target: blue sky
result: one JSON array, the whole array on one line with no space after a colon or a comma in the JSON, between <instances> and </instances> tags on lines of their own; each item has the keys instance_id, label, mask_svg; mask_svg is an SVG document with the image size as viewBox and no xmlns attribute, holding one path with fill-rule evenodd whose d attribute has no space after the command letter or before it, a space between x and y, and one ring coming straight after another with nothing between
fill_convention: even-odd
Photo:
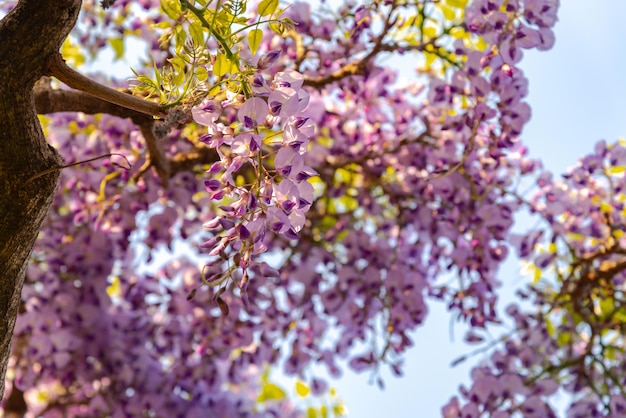
<instances>
[{"instance_id":1,"label":"blue sky","mask_svg":"<svg viewBox=\"0 0 626 418\"><path fill-rule=\"evenodd\" d=\"M626 27L622 22L626 13L626 2L622 0L600 0L596 1L568 0L562 2L557 25L555 29L557 42L553 49L546 52L527 52L521 65L530 82L530 95L528 99L533 111L531 120L522 134L523 141L530 149L531 155L542 159L546 167L558 175L577 162L578 157L592 150L595 142L602 139L612 142L626 135ZM450 317L440 305L431 304L431 312L426 324L413 334L415 347L408 353L404 378L385 377L386 389L382 391L367 382L369 376L345 373L343 379L333 383L349 409L349 417L359 418L380 417L407 418L428 418L441 416L441 407L456 391L459 384L468 381L469 366L479 360L480 356L459 367L450 369L450 362L458 356L469 352L473 349L461 343L463 327L456 327L455 342L450 339ZM505 300L511 300L512 289L524 282L516 260L509 260L500 272L505 285ZM517 229L529 227L520 220Z\"/></svg>"}]
</instances>

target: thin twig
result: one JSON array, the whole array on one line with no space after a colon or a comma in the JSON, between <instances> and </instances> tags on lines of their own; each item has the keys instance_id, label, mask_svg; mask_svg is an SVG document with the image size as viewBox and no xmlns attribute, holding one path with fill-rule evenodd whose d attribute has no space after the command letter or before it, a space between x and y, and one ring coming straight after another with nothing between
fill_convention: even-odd
<instances>
[{"instance_id":1,"label":"thin twig","mask_svg":"<svg viewBox=\"0 0 626 418\"><path fill-rule=\"evenodd\" d=\"M37 173L28 178L24 183L24 185L28 184L34 180L40 177L50 173L74 166L80 165L85 163L92 162L104 158L114 156L119 156L125 159L129 166L130 167L121 167L127 170L132 169L132 165L125 155L117 153L109 153L100 156L85 160L62 166L58 166L47 169Z\"/></svg>"}]
</instances>

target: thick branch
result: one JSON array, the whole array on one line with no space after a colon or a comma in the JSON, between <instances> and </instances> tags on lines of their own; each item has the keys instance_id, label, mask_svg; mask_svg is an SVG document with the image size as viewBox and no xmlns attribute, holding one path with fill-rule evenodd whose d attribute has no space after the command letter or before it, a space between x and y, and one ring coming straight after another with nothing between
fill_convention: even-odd
<instances>
[{"instance_id":1,"label":"thick branch","mask_svg":"<svg viewBox=\"0 0 626 418\"><path fill-rule=\"evenodd\" d=\"M53 89L42 79L35 87L34 91L36 108L38 114L47 114L61 112L81 112L87 114L98 114L103 113L123 118L129 118L138 125L152 120L152 117L140 112L135 111L119 105L105 101L82 91L74 90Z\"/></svg>"},{"instance_id":2,"label":"thick branch","mask_svg":"<svg viewBox=\"0 0 626 418\"><path fill-rule=\"evenodd\" d=\"M304 85L319 89L324 87L329 84L349 76L362 75L365 68L366 68L365 61L360 61L356 62L352 62L332 73L325 76L315 77L306 77L304 80Z\"/></svg>"},{"instance_id":3,"label":"thick branch","mask_svg":"<svg viewBox=\"0 0 626 418\"><path fill-rule=\"evenodd\" d=\"M191 171L200 164L211 164L219 160L219 157L215 149L210 148L206 146L199 146L201 145L195 147L193 151L184 152L177 154L170 159L170 174L172 177L178 173L186 171Z\"/></svg>"},{"instance_id":4,"label":"thick branch","mask_svg":"<svg viewBox=\"0 0 626 418\"><path fill-rule=\"evenodd\" d=\"M67 85L75 89L83 91L103 100L147 115L156 116L165 116L165 112L160 107L157 103L152 102L135 97L118 91L100 84L86 77L67 66L60 54L56 54L49 62L49 74L55 77Z\"/></svg>"},{"instance_id":5,"label":"thick branch","mask_svg":"<svg viewBox=\"0 0 626 418\"><path fill-rule=\"evenodd\" d=\"M148 158L136 177L143 175L150 167L154 167L164 186L166 186L170 177L169 168L169 162L153 132L154 119L146 114L112 103L103 100L84 92L76 90L64 90L52 89L44 78L35 87L35 101L38 114L46 114L60 112L81 112L87 114L97 114L104 113L123 118L128 118L138 125L146 142L146 147L148 151Z\"/></svg>"},{"instance_id":6,"label":"thick branch","mask_svg":"<svg viewBox=\"0 0 626 418\"><path fill-rule=\"evenodd\" d=\"M24 393L14 385L13 386L10 395L6 400L5 405L3 411L4 417L9 418L19 418L24 417L27 411L27 405L24 398Z\"/></svg>"},{"instance_id":7,"label":"thick branch","mask_svg":"<svg viewBox=\"0 0 626 418\"><path fill-rule=\"evenodd\" d=\"M149 153L148 158L144 166L139 170L139 175L143 174L142 172L153 166L162 182L163 186L167 187L170 176L170 163L168 159L165 155L161 146L153 131L153 123L143 123L139 126L145 141Z\"/></svg>"},{"instance_id":8,"label":"thick branch","mask_svg":"<svg viewBox=\"0 0 626 418\"><path fill-rule=\"evenodd\" d=\"M218 160L217 152L205 146L198 145L194 150L180 153L171 158L166 156L153 131L154 121L151 117L139 112L100 99L82 91L53 89L49 85L45 80L41 80L34 89L37 112L41 114L47 114L59 112L81 112L87 114L98 114L103 113L123 118L129 118L139 127L146 142L146 147L148 151L148 157L145 163L134 176L136 180L152 167L154 167L162 182L166 187L170 178L181 172L191 171L200 164L210 164Z\"/></svg>"}]
</instances>

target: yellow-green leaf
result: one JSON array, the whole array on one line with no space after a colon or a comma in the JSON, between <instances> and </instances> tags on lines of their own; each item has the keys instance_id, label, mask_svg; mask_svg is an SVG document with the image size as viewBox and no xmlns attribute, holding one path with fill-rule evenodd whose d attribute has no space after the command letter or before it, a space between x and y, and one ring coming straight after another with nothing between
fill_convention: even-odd
<instances>
[{"instance_id":1,"label":"yellow-green leaf","mask_svg":"<svg viewBox=\"0 0 626 418\"><path fill-rule=\"evenodd\" d=\"M121 59L124 55L124 51L125 49L124 44L124 40L121 38L110 38L109 40L109 44L110 44L115 53L115 60Z\"/></svg>"},{"instance_id":2,"label":"yellow-green leaf","mask_svg":"<svg viewBox=\"0 0 626 418\"><path fill-rule=\"evenodd\" d=\"M475 45L476 47L479 51L483 51L485 50L487 46L487 42L485 41L483 37L479 37Z\"/></svg>"},{"instance_id":3,"label":"yellow-green leaf","mask_svg":"<svg viewBox=\"0 0 626 418\"><path fill-rule=\"evenodd\" d=\"M183 71L185 67L185 63L183 59L178 56L174 57L167 60L173 66L176 72L181 72Z\"/></svg>"},{"instance_id":4,"label":"yellow-green leaf","mask_svg":"<svg viewBox=\"0 0 626 418\"><path fill-rule=\"evenodd\" d=\"M85 57L80 48L72 42L70 38L67 38L62 45L61 49L61 53L63 57L67 62L75 67L79 67L81 65L85 62Z\"/></svg>"},{"instance_id":5,"label":"yellow-green leaf","mask_svg":"<svg viewBox=\"0 0 626 418\"><path fill-rule=\"evenodd\" d=\"M445 5L441 5L441 10L444 16L447 20L451 21L456 17L456 13L454 9L450 7Z\"/></svg>"},{"instance_id":6,"label":"yellow-green leaf","mask_svg":"<svg viewBox=\"0 0 626 418\"><path fill-rule=\"evenodd\" d=\"M230 65L230 64L227 58L224 54L218 52L215 62L213 66L213 73L219 77L223 76L228 72Z\"/></svg>"},{"instance_id":7,"label":"yellow-green leaf","mask_svg":"<svg viewBox=\"0 0 626 418\"><path fill-rule=\"evenodd\" d=\"M465 8L468 2L468 0L446 0L447 5L458 8Z\"/></svg>"},{"instance_id":8,"label":"yellow-green leaf","mask_svg":"<svg viewBox=\"0 0 626 418\"><path fill-rule=\"evenodd\" d=\"M286 394L282 388L275 384L271 383L267 383L263 385L262 391L257 400L259 402L265 402L269 400L281 400L285 398Z\"/></svg>"},{"instance_id":9,"label":"yellow-green leaf","mask_svg":"<svg viewBox=\"0 0 626 418\"><path fill-rule=\"evenodd\" d=\"M259 3L258 8L258 10L257 10L260 16L265 16L272 15L277 9L279 4L279 0L263 0Z\"/></svg>"},{"instance_id":10,"label":"yellow-green leaf","mask_svg":"<svg viewBox=\"0 0 626 418\"><path fill-rule=\"evenodd\" d=\"M253 55L254 55L259 47L263 37L263 33L262 30L258 29L254 29L249 32L248 36L248 40L252 56Z\"/></svg>"},{"instance_id":11,"label":"yellow-green leaf","mask_svg":"<svg viewBox=\"0 0 626 418\"><path fill-rule=\"evenodd\" d=\"M466 34L463 28L459 27L455 27L450 30L450 36L456 39L462 39L465 35Z\"/></svg>"},{"instance_id":12,"label":"yellow-green leaf","mask_svg":"<svg viewBox=\"0 0 626 418\"><path fill-rule=\"evenodd\" d=\"M601 313L603 316L607 316L610 314L612 314L615 309L615 306L614 299L609 297L610 298L606 298L600 299L599 305Z\"/></svg>"},{"instance_id":13,"label":"yellow-green leaf","mask_svg":"<svg viewBox=\"0 0 626 418\"><path fill-rule=\"evenodd\" d=\"M619 174L624 172L625 170L626 172L626 166L612 166L614 167L610 167L608 171L610 175L611 174Z\"/></svg>"},{"instance_id":14,"label":"yellow-green leaf","mask_svg":"<svg viewBox=\"0 0 626 418\"><path fill-rule=\"evenodd\" d=\"M198 23L194 23L189 26L189 31L191 35L191 37L195 45L203 45L204 43L204 36L203 27Z\"/></svg>"},{"instance_id":15,"label":"yellow-green leaf","mask_svg":"<svg viewBox=\"0 0 626 418\"><path fill-rule=\"evenodd\" d=\"M114 277L111 284L106 288L106 293L107 291L108 296L112 298L121 296L121 288L120 281L119 277Z\"/></svg>"},{"instance_id":16,"label":"yellow-green leaf","mask_svg":"<svg viewBox=\"0 0 626 418\"><path fill-rule=\"evenodd\" d=\"M298 380L295 384L296 391L297 395L301 397L305 397L309 395L310 391L310 388L303 382Z\"/></svg>"},{"instance_id":17,"label":"yellow-green leaf","mask_svg":"<svg viewBox=\"0 0 626 418\"><path fill-rule=\"evenodd\" d=\"M177 20L182 12L180 5L180 1L176 0L161 0L161 8L165 14L173 20Z\"/></svg>"},{"instance_id":18,"label":"yellow-green leaf","mask_svg":"<svg viewBox=\"0 0 626 418\"><path fill-rule=\"evenodd\" d=\"M340 402L340 403L335 404L333 407L333 413L338 417L342 417L346 415L347 415L347 410L344 404Z\"/></svg>"},{"instance_id":19,"label":"yellow-green leaf","mask_svg":"<svg viewBox=\"0 0 626 418\"><path fill-rule=\"evenodd\" d=\"M610 345L609 345L605 347L604 348L603 350L604 358L610 361L614 360L616 357L616 351L614 347Z\"/></svg>"},{"instance_id":20,"label":"yellow-green leaf","mask_svg":"<svg viewBox=\"0 0 626 418\"><path fill-rule=\"evenodd\" d=\"M431 39L437 36L437 28L433 26L428 26L423 29L423 34L426 39Z\"/></svg>"},{"instance_id":21,"label":"yellow-green leaf","mask_svg":"<svg viewBox=\"0 0 626 418\"><path fill-rule=\"evenodd\" d=\"M198 69L197 67L195 74L199 81L206 81L208 78L208 71L203 67L199 67Z\"/></svg>"},{"instance_id":22,"label":"yellow-green leaf","mask_svg":"<svg viewBox=\"0 0 626 418\"><path fill-rule=\"evenodd\" d=\"M612 211L612 207L609 203L605 202L602 202L600 206L600 211L605 214L611 213Z\"/></svg>"},{"instance_id":23,"label":"yellow-green leaf","mask_svg":"<svg viewBox=\"0 0 626 418\"><path fill-rule=\"evenodd\" d=\"M426 63L425 68L429 70L434 63L437 58L437 55L432 53L426 52L424 52L424 55L426 59Z\"/></svg>"},{"instance_id":24,"label":"yellow-green leaf","mask_svg":"<svg viewBox=\"0 0 626 418\"><path fill-rule=\"evenodd\" d=\"M564 332L560 333L559 333L557 337L557 342L560 347L562 347L566 345L571 341L571 337L570 333Z\"/></svg>"},{"instance_id":25,"label":"yellow-green leaf","mask_svg":"<svg viewBox=\"0 0 626 418\"><path fill-rule=\"evenodd\" d=\"M542 270L535 266L534 268L533 283L534 284L536 284L540 281Z\"/></svg>"},{"instance_id":26,"label":"yellow-green leaf","mask_svg":"<svg viewBox=\"0 0 626 418\"><path fill-rule=\"evenodd\" d=\"M163 21L155 24L151 24L151 27L162 29L167 29L171 27L172 25L172 23L168 21Z\"/></svg>"},{"instance_id":27,"label":"yellow-green leaf","mask_svg":"<svg viewBox=\"0 0 626 418\"><path fill-rule=\"evenodd\" d=\"M328 418L328 408L324 405L323 404L320 408L320 413L322 418Z\"/></svg>"},{"instance_id":28,"label":"yellow-green leaf","mask_svg":"<svg viewBox=\"0 0 626 418\"><path fill-rule=\"evenodd\" d=\"M177 50L185 44L187 37L187 31L181 26L176 26L174 31L175 33L175 41L177 49Z\"/></svg>"},{"instance_id":29,"label":"yellow-green leaf","mask_svg":"<svg viewBox=\"0 0 626 418\"><path fill-rule=\"evenodd\" d=\"M274 32L279 35L281 35L283 34L285 30L284 25L280 24L280 22L278 23L271 23L269 24L269 28Z\"/></svg>"}]
</instances>

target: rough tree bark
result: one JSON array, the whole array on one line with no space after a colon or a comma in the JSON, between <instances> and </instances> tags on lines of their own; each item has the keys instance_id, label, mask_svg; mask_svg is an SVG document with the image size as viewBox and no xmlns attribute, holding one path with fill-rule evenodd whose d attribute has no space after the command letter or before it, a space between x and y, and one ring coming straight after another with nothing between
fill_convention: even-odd
<instances>
[{"instance_id":1,"label":"rough tree bark","mask_svg":"<svg viewBox=\"0 0 626 418\"><path fill-rule=\"evenodd\" d=\"M57 0L51 1L21 0L14 9L0 21L0 351L0 400L4 391L4 381L10 349L11 339L18 310L27 262L45 216L53 201L59 175L55 172L39 177L31 182L25 182L30 176L49 168L62 165L63 161L55 149L47 144L37 118L33 90L34 82L47 73L50 60L58 54L61 44L74 26L81 6L81 0Z\"/></svg>"},{"instance_id":2,"label":"rough tree bark","mask_svg":"<svg viewBox=\"0 0 626 418\"><path fill-rule=\"evenodd\" d=\"M198 143L192 150L181 152L168 158L163 152L152 130L156 118L167 118L167 113L158 104L140 99L94 82L66 66L58 51L76 22L82 0L58 0L52 1L20 0L16 8L0 21L0 401L4 393L4 383L13 331L18 311L27 263L44 219L53 201L63 160L54 148L47 144L36 114L74 111L90 114L105 113L124 118L129 118L140 128L145 140L148 159L136 175L140 175L150 168L154 168L166 187L169 178L182 171L189 171L199 164L213 163L218 159L216 151ZM4 412L21 416L25 410L22 392L15 388L6 403ZM35 86L37 80L49 74L77 90L53 90L45 78Z\"/></svg>"}]
</instances>

